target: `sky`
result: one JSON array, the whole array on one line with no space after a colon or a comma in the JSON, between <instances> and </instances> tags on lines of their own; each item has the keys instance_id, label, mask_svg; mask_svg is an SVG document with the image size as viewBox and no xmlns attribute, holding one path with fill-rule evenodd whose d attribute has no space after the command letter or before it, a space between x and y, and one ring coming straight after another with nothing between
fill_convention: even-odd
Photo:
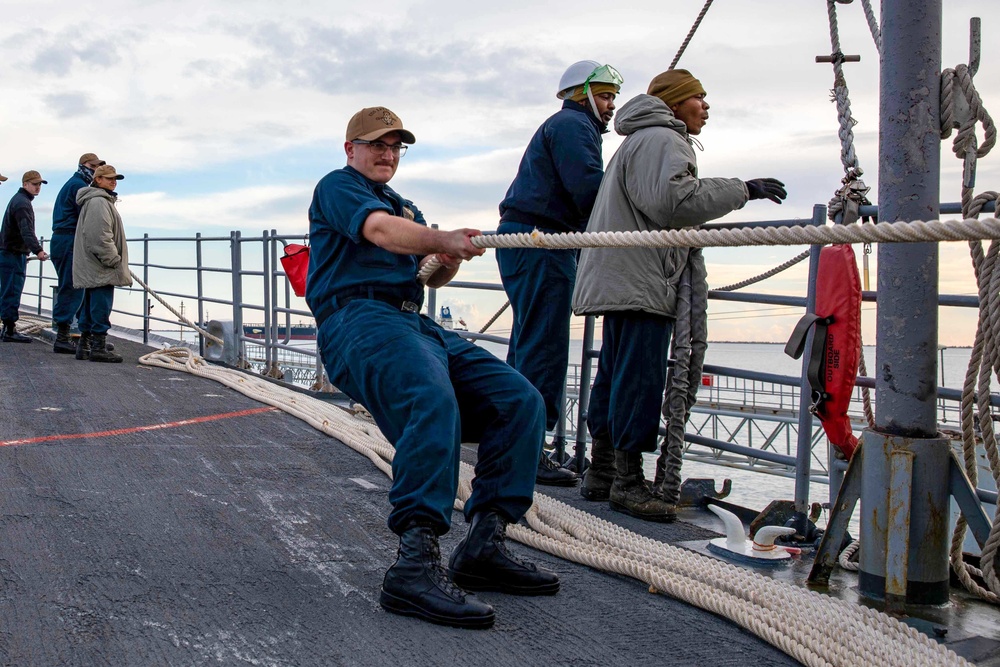
<instances>
[{"instance_id":1,"label":"sky","mask_svg":"<svg viewBox=\"0 0 1000 667\"><path fill-rule=\"evenodd\" d=\"M119 205L129 237L214 235L275 229L282 234L306 234L312 188L325 173L344 165L343 134L349 117L361 107L384 105L398 114L417 137L391 184L442 228L496 229L500 203L535 128L559 108L556 85L567 65L586 58L613 64L625 78L618 104L644 92L650 79L668 67L704 2L700 0L617 4L587 0L484 3L409 0L364 4L327 0L280 3L251 0L121 0L110 5L43 0L29 4L0 0L0 55L5 69L0 81L0 172L11 178L0 193L9 198L24 170L38 169L49 182L35 202L38 234L49 234L52 201L83 152L95 152L125 175ZM836 110L830 100L832 68L813 59L831 51L826 2L794 0L716 0L679 63L702 81L712 106L698 157L701 176L777 177L786 183L789 199L779 208L769 202L753 202L724 221L809 218L814 204L828 202L843 176ZM878 57L859 1L837 7L843 52L861 55L861 62L844 65L854 116L856 149L868 183L877 194ZM982 63L976 81L986 109L1000 114L1000 43L990 37L1000 24L1000 2L949 0L945 3L942 67L969 62L969 17L983 18ZM710 312L711 340L784 341L801 313L792 309L713 302ZM757 275L798 254L803 248L778 247L738 250L706 249L711 288ZM438 300L477 329L503 302L503 294L444 289ZM967 244L941 245L941 293L975 294ZM943 310L940 344L971 345L975 323L973 311ZM942 143L942 201L959 200L961 164L951 155L950 140ZM803 294L804 264L752 289L764 292ZM463 266L458 280L498 282L495 261L490 253ZM979 163L977 191L1000 189L1000 157L992 153ZM875 340L874 304L865 304L864 336ZM613 131L603 137L606 163L622 140ZM491 331L506 334L511 323L506 314Z\"/></svg>"}]
</instances>

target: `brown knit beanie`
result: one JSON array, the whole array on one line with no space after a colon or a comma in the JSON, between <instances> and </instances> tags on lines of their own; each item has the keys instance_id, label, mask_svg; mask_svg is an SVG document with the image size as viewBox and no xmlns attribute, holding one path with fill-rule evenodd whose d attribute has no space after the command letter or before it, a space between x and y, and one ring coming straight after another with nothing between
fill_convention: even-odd
<instances>
[{"instance_id":1,"label":"brown knit beanie","mask_svg":"<svg viewBox=\"0 0 1000 667\"><path fill-rule=\"evenodd\" d=\"M689 71L682 69L674 69L662 73L653 78L649 85L647 94L658 97L671 107L689 98L699 94L706 94L700 81L692 76Z\"/></svg>"},{"instance_id":2,"label":"brown knit beanie","mask_svg":"<svg viewBox=\"0 0 1000 667\"><path fill-rule=\"evenodd\" d=\"M590 91L595 95L609 92L617 95L619 91L617 86L611 83L601 82L590 83ZM581 103L589 98L584 90L584 86L580 85L570 95L565 98L580 103Z\"/></svg>"}]
</instances>

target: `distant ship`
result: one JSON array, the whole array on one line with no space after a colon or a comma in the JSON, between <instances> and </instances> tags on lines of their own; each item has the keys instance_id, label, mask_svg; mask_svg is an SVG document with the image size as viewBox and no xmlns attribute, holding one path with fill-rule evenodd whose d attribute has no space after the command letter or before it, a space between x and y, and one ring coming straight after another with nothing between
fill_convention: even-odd
<instances>
[{"instance_id":1,"label":"distant ship","mask_svg":"<svg viewBox=\"0 0 1000 667\"><path fill-rule=\"evenodd\" d=\"M453 319L450 311L450 307L446 306L441 306L438 322L444 329L459 331L468 331L468 327L464 320L460 318L457 321Z\"/></svg>"},{"instance_id":2,"label":"distant ship","mask_svg":"<svg viewBox=\"0 0 1000 667\"><path fill-rule=\"evenodd\" d=\"M317 330L315 324L306 324L301 322L290 327L283 325L277 325L277 338L281 339L300 340L315 340L317 336ZM264 339L265 325L261 323L244 324L243 328L245 337L259 339Z\"/></svg>"}]
</instances>

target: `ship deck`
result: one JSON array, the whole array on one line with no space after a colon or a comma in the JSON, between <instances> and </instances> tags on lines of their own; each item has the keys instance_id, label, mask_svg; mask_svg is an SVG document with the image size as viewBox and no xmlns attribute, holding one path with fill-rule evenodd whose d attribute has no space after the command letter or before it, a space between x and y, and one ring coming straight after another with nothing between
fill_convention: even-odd
<instances>
[{"instance_id":1,"label":"ship deck","mask_svg":"<svg viewBox=\"0 0 1000 667\"><path fill-rule=\"evenodd\" d=\"M397 540L386 527L388 481L367 459L288 414L271 409L210 380L136 363L151 348L116 338L124 364L79 363L70 355L54 355L46 339L27 345L0 343L0 475L4 481L0 496L0 663L7 665L456 665L796 665L797 661L726 620L665 596L650 594L643 583L564 561L513 542L512 549L559 573L563 589L554 597L522 598L491 593L480 596L496 607L497 625L489 631L457 630L383 612L377 602L383 572L394 560ZM575 489L538 489L658 540L696 546L717 535L699 512L686 510L676 524L652 525L611 512L605 505L583 502ZM990 639L951 633L957 651L985 666L1000 664ZM464 533L464 521L456 512L453 530L441 540L446 556ZM475 449L469 446L462 456L474 461Z\"/></svg>"}]
</instances>

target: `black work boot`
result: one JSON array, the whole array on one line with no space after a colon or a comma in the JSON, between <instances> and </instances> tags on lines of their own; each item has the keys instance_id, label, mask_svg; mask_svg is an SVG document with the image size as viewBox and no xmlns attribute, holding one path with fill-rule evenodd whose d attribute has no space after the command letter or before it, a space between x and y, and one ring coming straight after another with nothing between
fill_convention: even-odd
<instances>
[{"instance_id":1,"label":"black work boot","mask_svg":"<svg viewBox=\"0 0 1000 667\"><path fill-rule=\"evenodd\" d=\"M605 501L609 499L611 489L616 473L614 450L610 441L602 436L592 441L591 453L592 461L584 476L583 482L580 489L580 493L583 498L593 501Z\"/></svg>"},{"instance_id":2,"label":"black work boot","mask_svg":"<svg viewBox=\"0 0 1000 667\"><path fill-rule=\"evenodd\" d=\"M478 591L497 591L519 595L551 595L557 593L560 585L557 575L519 558L509 551L505 542L507 521L494 511L482 511L474 515L467 534L452 554L449 565L449 571L455 583L467 590Z\"/></svg>"},{"instance_id":3,"label":"black work boot","mask_svg":"<svg viewBox=\"0 0 1000 667\"><path fill-rule=\"evenodd\" d=\"M106 334L92 334L91 348L89 360L93 362L120 363L123 361L123 357L107 349L106 344Z\"/></svg>"},{"instance_id":4,"label":"black work boot","mask_svg":"<svg viewBox=\"0 0 1000 667\"><path fill-rule=\"evenodd\" d=\"M4 320L2 332L0 332L0 339L5 342L31 343L32 339L28 336L17 332L15 323L14 321Z\"/></svg>"},{"instance_id":5,"label":"black work boot","mask_svg":"<svg viewBox=\"0 0 1000 667\"><path fill-rule=\"evenodd\" d=\"M441 564L438 538L430 527L417 526L408 529L401 535L396 563L385 573L379 604L387 611L398 614L417 617L433 623L463 628L484 629L492 626L495 619L493 607L466 593L453 583Z\"/></svg>"},{"instance_id":6,"label":"black work boot","mask_svg":"<svg viewBox=\"0 0 1000 667\"><path fill-rule=\"evenodd\" d=\"M615 450L614 454L617 473L610 491L609 504L611 509L631 515L644 520L658 522L673 522L676 518L676 506L668 503L655 496L645 481L642 466L642 453Z\"/></svg>"},{"instance_id":7,"label":"black work boot","mask_svg":"<svg viewBox=\"0 0 1000 667\"><path fill-rule=\"evenodd\" d=\"M90 358L91 350L91 340L92 334L89 332L81 332L80 338L78 339L75 351L75 356L76 360L87 360Z\"/></svg>"},{"instance_id":8,"label":"black work boot","mask_svg":"<svg viewBox=\"0 0 1000 667\"><path fill-rule=\"evenodd\" d=\"M536 472L535 484L554 486L574 486L577 482L578 478L576 474L572 471L560 466L548 457L544 452L541 453Z\"/></svg>"},{"instance_id":9,"label":"black work boot","mask_svg":"<svg viewBox=\"0 0 1000 667\"><path fill-rule=\"evenodd\" d=\"M70 354L75 354L76 350L76 346L71 339L70 334L70 325L65 323L57 323L57 329L56 338L53 347L53 353Z\"/></svg>"}]
</instances>

